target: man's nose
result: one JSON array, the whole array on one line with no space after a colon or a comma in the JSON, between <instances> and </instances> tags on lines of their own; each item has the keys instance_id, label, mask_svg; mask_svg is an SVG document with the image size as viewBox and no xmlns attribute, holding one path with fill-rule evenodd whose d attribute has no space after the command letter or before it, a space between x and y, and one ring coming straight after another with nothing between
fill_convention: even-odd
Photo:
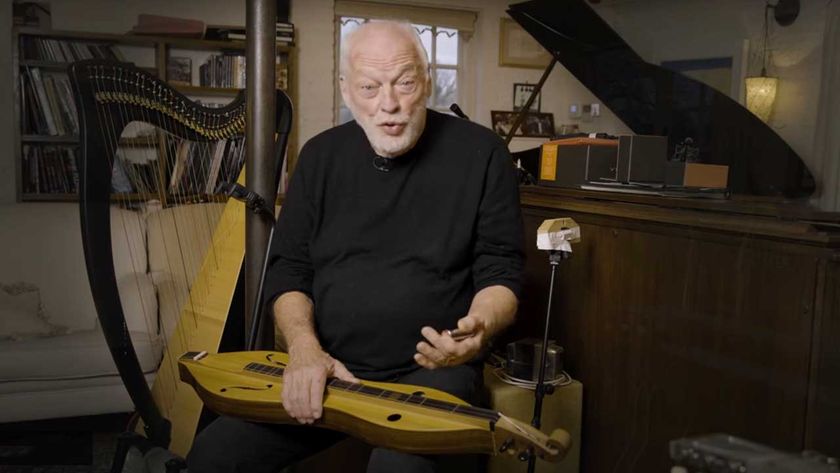
<instances>
[{"instance_id":1,"label":"man's nose","mask_svg":"<svg viewBox=\"0 0 840 473\"><path fill-rule=\"evenodd\" d=\"M395 88L387 86L381 89L383 94L382 99L380 105L381 110L385 112L392 113L398 111L399 107L399 103Z\"/></svg>"}]
</instances>

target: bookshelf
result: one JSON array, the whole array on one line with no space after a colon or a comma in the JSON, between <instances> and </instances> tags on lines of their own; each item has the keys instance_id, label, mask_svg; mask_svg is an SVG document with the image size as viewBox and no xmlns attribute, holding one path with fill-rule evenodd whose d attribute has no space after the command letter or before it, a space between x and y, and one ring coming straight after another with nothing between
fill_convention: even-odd
<instances>
[{"instance_id":1,"label":"bookshelf","mask_svg":"<svg viewBox=\"0 0 840 473\"><path fill-rule=\"evenodd\" d=\"M73 157L78 150L80 142L75 107L66 77L66 69L73 60L90 57L111 57L134 64L167 81L175 89L194 100L207 104L222 104L232 100L244 85L244 61L236 58L245 55L246 43L240 40L214 40L50 30L27 27L13 29L14 107L16 191L18 201L77 201L77 174ZM276 48L277 58L278 85L292 97L294 86L289 79L292 74L294 47L278 44ZM120 139L120 147L163 149L155 137L124 137ZM210 62L225 68L236 62L234 73L214 68L213 84L228 85L224 87L202 85L202 64L208 64L204 79L209 78ZM154 169L162 188L170 182L173 166L160 159ZM173 202L188 199L216 200L212 195L186 195L173 189L166 189ZM114 198L127 201L138 200L142 197L132 192L119 192ZM288 149L294 149L295 134L293 130ZM180 73L179 81L169 80L176 73ZM170 65L178 63L181 69L173 70ZM165 194L162 199L165 206L168 199Z\"/></svg>"}]
</instances>

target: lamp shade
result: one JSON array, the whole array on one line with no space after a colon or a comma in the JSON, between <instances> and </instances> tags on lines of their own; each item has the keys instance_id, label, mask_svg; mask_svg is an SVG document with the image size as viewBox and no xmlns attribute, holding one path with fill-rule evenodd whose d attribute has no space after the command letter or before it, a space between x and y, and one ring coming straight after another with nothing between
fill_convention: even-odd
<instances>
[{"instance_id":1,"label":"lamp shade","mask_svg":"<svg viewBox=\"0 0 840 473\"><path fill-rule=\"evenodd\" d=\"M766 123L768 121L772 112L778 85L778 78L763 76L749 77L745 79L746 91L746 108Z\"/></svg>"}]
</instances>

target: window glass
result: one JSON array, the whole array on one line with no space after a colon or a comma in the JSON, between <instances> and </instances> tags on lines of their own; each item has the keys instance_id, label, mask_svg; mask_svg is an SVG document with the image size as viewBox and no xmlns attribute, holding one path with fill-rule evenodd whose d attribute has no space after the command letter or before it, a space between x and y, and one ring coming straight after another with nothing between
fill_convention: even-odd
<instances>
[{"instance_id":1,"label":"window glass","mask_svg":"<svg viewBox=\"0 0 840 473\"><path fill-rule=\"evenodd\" d=\"M418 33L425 49L427 55L427 59L431 62L430 56L432 52L432 27L430 26L414 24L414 27Z\"/></svg>"},{"instance_id":2,"label":"window glass","mask_svg":"<svg viewBox=\"0 0 840 473\"><path fill-rule=\"evenodd\" d=\"M458 31L454 29L442 28L438 28L436 32L436 63L442 65L458 65Z\"/></svg>"},{"instance_id":3,"label":"window glass","mask_svg":"<svg viewBox=\"0 0 840 473\"><path fill-rule=\"evenodd\" d=\"M449 106L457 101L457 71L454 69L438 69L436 71L434 98L433 108L448 109Z\"/></svg>"}]
</instances>

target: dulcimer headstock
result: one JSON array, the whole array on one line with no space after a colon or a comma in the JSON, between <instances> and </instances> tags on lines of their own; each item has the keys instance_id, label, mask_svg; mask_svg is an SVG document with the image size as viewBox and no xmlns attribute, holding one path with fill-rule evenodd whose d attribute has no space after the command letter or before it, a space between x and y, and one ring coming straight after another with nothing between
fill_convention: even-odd
<instances>
[{"instance_id":1,"label":"dulcimer headstock","mask_svg":"<svg viewBox=\"0 0 840 473\"><path fill-rule=\"evenodd\" d=\"M548 436L532 426L501 414L495 425L495 435L497 453L505 453L517 456L521 461L526 461L533 455L550 462L558 462L564 458L571 444L571 437L564 429L556 429Z\"/></svg>"}]
</instances>

